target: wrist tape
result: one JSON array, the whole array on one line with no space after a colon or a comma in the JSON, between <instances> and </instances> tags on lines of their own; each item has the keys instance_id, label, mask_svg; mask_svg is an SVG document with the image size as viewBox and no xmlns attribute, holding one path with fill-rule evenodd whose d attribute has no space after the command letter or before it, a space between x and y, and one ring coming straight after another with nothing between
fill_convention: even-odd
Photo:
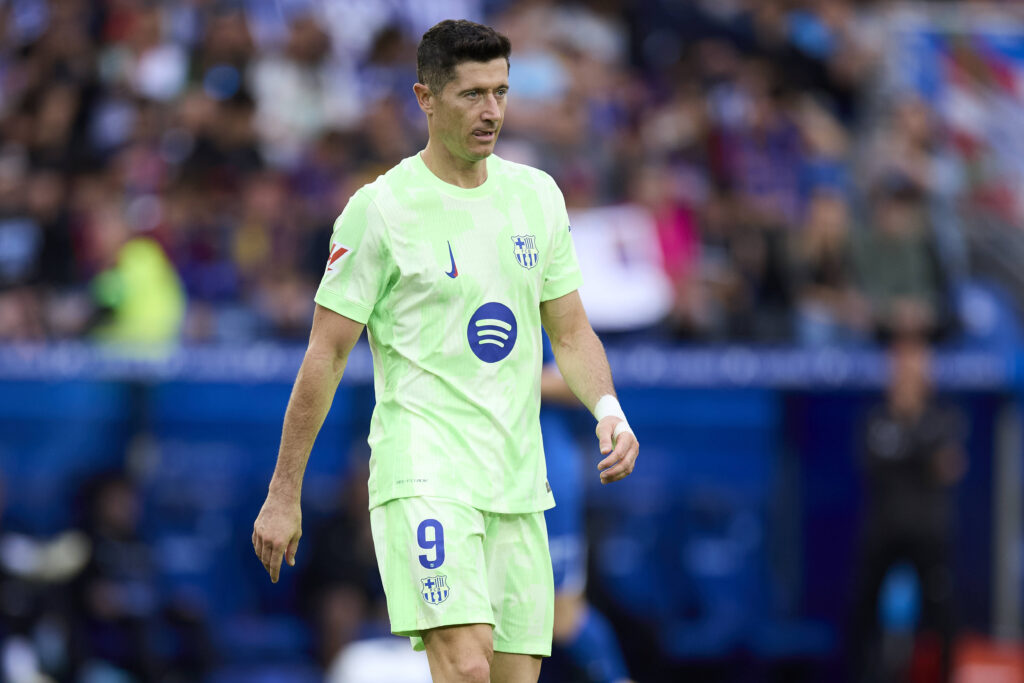
<instances>
[{"instance_id":1,"label":"wrist tape","mask_svg":"<svg viewBox=\"0 0 1024 683\"><path fill-rule=\"evenodd\" d=\"M620 418L621 422L617 423L613 431L613 438L615 438L623 432L628 431L632 433L620 404L616 397L610 394L606 394L600 398L594 408L593 413L598 422L609 416L615 416Z\"/></svg>"}]
</instances>

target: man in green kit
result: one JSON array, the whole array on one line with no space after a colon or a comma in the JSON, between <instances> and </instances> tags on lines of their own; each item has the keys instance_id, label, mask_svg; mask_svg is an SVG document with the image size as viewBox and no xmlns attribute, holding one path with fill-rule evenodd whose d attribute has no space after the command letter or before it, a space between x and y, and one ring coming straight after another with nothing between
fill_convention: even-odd
<instances>
[{"instance_id":1,"label":"man in green kit","mask_svg":"<svg viewBox=\"0 0 1024 683\"><path fill-rule=\"evenodd\" d=\"M373 536L393 633L410 637L417 650L425 647L434 682L535 682L552 642L553 578L543 511L555 505L547 480L539 422L542 353L541 326L548 332L558 366L573 392L596 415L602 483L618 481L632 472L639 448L616 398L604 349L590 326L577 292L581 282L562 194L548 174L492 155L508 98L509 39L488 27L467 21L444 21L429 29L418 46L416 97L428 120L428 146L355 193L336 222L327 267L318 291L309 345L286 412L277 464L252 537L255 551L276 583L283 558L292 565L301 533L300 491L305 465L353 347L365 326L373 355L376 406L371 420L369 498Z\"/></svg>"}]
</instances>

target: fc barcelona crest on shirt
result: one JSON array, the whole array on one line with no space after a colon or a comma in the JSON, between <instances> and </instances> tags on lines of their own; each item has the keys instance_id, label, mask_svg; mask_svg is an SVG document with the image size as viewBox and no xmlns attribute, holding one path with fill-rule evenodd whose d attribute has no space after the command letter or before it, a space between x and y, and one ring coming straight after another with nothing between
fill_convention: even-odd
<instances>
[{"instance_id":1,"label":"fc barcelona crest on shirt","mask_svg":"<svg viewBox=\"0 0 1024 683\"><path fill-rule=\"evenodd\" d=\"M526 269L531 269L539 262L539 254L534 235L518 235L512 237L515 258L519 264Z\"/></svg>"},{"instance_id":2,"label":"fc barcelona crest on shirt","mask_svg":"<svg viewBox=\"0 0 1024 683\"><path fill-rule=\"evenodd\" d=\"M421 593L424 599L428 604L435 605L445 601L450 593L445 574L436 576L421 579Z\"/></svg>"}]
</instances>

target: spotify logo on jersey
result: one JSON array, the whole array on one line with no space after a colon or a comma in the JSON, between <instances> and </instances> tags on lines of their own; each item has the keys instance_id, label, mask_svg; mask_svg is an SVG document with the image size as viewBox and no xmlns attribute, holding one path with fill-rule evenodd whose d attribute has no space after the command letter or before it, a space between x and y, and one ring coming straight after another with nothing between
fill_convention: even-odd
<instances>
[{"instance_id":1,"label":"spotify logo on jersey","mask_svg":"<svg viewBox=\"0 0 1024 683\"><path fill-rule=\"evenodd\" d=\"M500 303L492 302L481 305L475 312L470 320L467 331L467 337L471 349L480 360L490 363L501 361L510 354L515 344L517 335L517 323L514 315L508 307Z\"/></svg>"}]
</instances>

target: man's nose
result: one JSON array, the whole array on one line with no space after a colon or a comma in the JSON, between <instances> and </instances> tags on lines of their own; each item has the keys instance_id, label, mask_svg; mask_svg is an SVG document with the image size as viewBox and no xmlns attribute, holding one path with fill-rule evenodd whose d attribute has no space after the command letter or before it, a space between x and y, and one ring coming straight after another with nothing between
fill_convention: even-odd
<instances>
[{"instance_id":1,"label":"man's nose","mask_svg":"<svg viewBox=\"0 0 1024 683\"><path fill-rule=\"evenodd\" d=\"M500 109L497 98L492 92L486 96L485 104L481 112L481 118L486 121L491 121L500 118Z\"/></svg>"}]
</instances>

